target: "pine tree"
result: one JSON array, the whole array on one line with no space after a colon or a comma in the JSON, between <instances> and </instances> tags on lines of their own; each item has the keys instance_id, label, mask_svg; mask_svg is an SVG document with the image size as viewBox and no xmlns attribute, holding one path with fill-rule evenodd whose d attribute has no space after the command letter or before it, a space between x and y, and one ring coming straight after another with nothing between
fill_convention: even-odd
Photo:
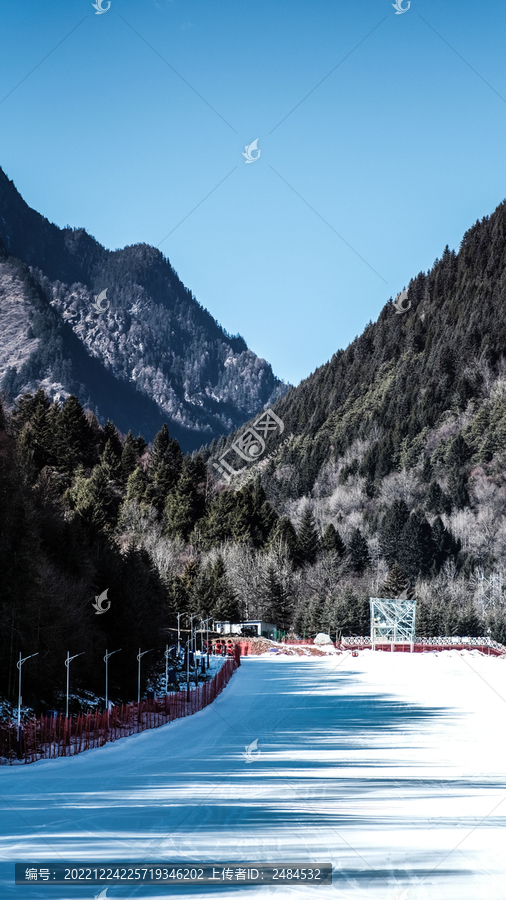
<instances>
[{"instance_id":1,"label":"pine tree","mask_svg":"<svg viewBox=\"0 0 506 900\"><path fill-rule=\"evenodd\" d=\"M82 471L76 477L74 486L66 495L69 499L73 508L86 527L92 539L96 539L100 533L104 533L110 531L115 521L118 505L109 487L109 479L108 474L102 466L96 466L90 478L83 477Z\"/></svg>"},{"instance_id":2,"label":"pine tree","mask_svg":"<svg viewBox=\"0 0 506 900\"><path fill-rule=\"evenodd\" d=\"M428 574L432 565L434 553L430 526L422 512L414 512L410 516L402 531L398 551L398 562L411 587L415 582L419 575L423 576Z\"/></svg>"},{"instance_id":3,"label":"pine tree","mask_svg":"<svg viewBox=\"0 0 506 900\"><path fill-rule=\"evenodd\" d=\"M380 534L380 544L383 555L390 568L398 560L398 556L401 536L404 527L409 518L409 510L405 501L401 500L395 500L386 512L383 519Z\"/></svg>"},{"instance_id":4,"label":"pine tree","mask_svg":"<svg viewBox=\"0 0 506 900\"><path fill-rule=\"evenodd\" d=\"M441 488L439 484L436 480L433 480L430 485L426 497L426 509L439 514L440 513L444 512L448 514L451 512L451 502L449 498Z\"/></svg>"},{"instance_id":5,"label":"pine tree","mask_svg":"<svg viewBox=\"0 0 506 900\"><path fill-rule=\"evenodd\" d=\"M434 553L434 566L436 574L441 569L445 561L452 556L456 556L461 548L461 544L460 540L456 541L450 531L446 529L439 515L433 522L431 530L431 535Z\"/></svg>"},{"instance_id":6,"label":"pine tree","mask_svg":"<svg viewBox=\"0 0 506 900\"><path fill-rule=\"evenodd\" d=\"M108 438L102 454L100 458L100 464L110 480L118 480L121 474L121 463L113 448L113 441L109 438Z\"/></svg>"},{"instance_id":7,"label":"pine tree","mask_svg":"<svg viewBox=\"0 0 506 900\"><path fill-rule=\"evenodd\" d=\"M211 615L216 619L223 621L238 622L240 617L237 599L231 587L228 582L223 558L219 555L216 559L211 571L211 579L213 595L213 606L211 610Z\"/></svg>"},{"instance_id":8,"label":"pine tree","mask_svg":"<svg viewBox=\"0 0 506 900\"><path fill-rule=\"evenodd\" d=\"M352 532L348 548L348 554L352 568L357 572L363 572L365 568L369 565L369 555L367 542L361 532L359 528L355 528Z\"/></svg>"},{"instance_id":9,"label":"pine tree","mask_svg":"<svg viewBox=\"0 0 506 900\"><path fill-rule=\"evenodd\" d=\"M325 530L321 542L321 549L332 553L336 553L339 557L343 557L346 551L346 548L338 530L337 530L331 522Z\"/></svg>"},{"instance_id":10,"label":"pine tree","mask_svg":"<svg viewBox=\"0 0 506 900\"><path fill-rule=\"evenodd\" d=\"M271 547L280 542L286 547L289 557L292 561L297 557L298 551L298 546L297 535L289 516L283 516L278 519L276 524L271 533L269 541L269 546Z\"/></svg>"},{"instance_id":11,"label":"pine tree","mask_svg":"<svg viewBox=\"0 0 506 900\"><path fill-rule=\"evenodd\" d=\"M147 479L141 466L137 466L137 467L128 478L126 487L125 502L127 503L136 500L140 502L144 502L147 486Z\"/></svg>"},{"instance_id":12,"label":"pine tree","mask_svg":"<svg viewBox=\"0 0 506 900\"><path fill-rule=\"evenodd\" d=\"M270 621L285 631L288 629L292 616L292 600L289 587L282 573L278 572L274 562L268 564L263 576L263 585L264 615Z\"/></svg>"},{"instance_id":13,"label":"pine tree","mask_svg":"<svg viewBox=\"0 0 506 900\"><path fill-rule=\"evenodd\" d=\"M111 420L108 420L103 430L102 439L102 450L110 440L112 449L118 461L120 460L122 452L122 447L118 432L114 424Z\"/></svg>"},{"instance_id":14,"label":"pine tree","mask_svg":"<svg viewBox=\"0 0 506 900\"><path fill-rule=\"evenodd\" d=\"M129 477L136 469L138 462L138 456L137 447L131 431L129 431L126 437L122 448L121 457L121 464L122 480L125 485Z\"/></svg>"},{"instance_id":15,"label":"pine tree","mask_svg":"<svg viewBox=\"0 0 506 900\"><path fill-rule=\"evenodd\" d=\"M166 527L165 532L169 537L181 537L186 543L196 523L204 515L205 507L204 498L198 490L194 480L195 475L194 466L190 458L185 458L176 487L168 494L165 506Z\"/></svg>"},{"instance_id":16,"label":"pine tree","mask_svg":"<svg viewBox=\"0 0 506 900\"><path fill-rule=\"evenodd\" d=\"M58 430L56 437L58 467L70 477L80 464L91 468L98 460L92 431L77 397L70 395L64 402L57 420Z\"/></svg>"},{"instance_id":17,"label":"pine tree","mask_svg":"<svg viewBox=\"0 0 506 900\"><path fill-rule=\"evenodd\" d=\"M448 487L449 491L449 496L452 506L459 510L469 505L469 495L467 489L467 478L465 474L454 471L451 472L449 479L449 483Z\"/></svg>"},{"instance_id":18,"label":"pine tree","mask_svg":"<svg viewBox=\"0 0 506 900\"><path fill-rule=\"evenodd\" d=\"M177 441L171 438L165 422L161 429L155 436L149 459L148 471L151 481L148 493L149 500L157 509L162 510L168 493L175 485L181 471L183 459L183 454Z\"/></svg>"},{"instance_id":19,"label":"pine tree","mask_svg":"<svg viewBox=\"0 0 506 900\"><path fill-rule=\"evenodd\" d=\"M307 503L303 511L299 528L297 534L297 538L301 562L312 565L315 561L320 545L320 541L313 515L311 507Z\"/></svg>"},{"instance_id":20,"label":"pine tree","mask_svg":"<svg viewBox=\"0 0 506 900\"><path fill-rule=\"evenodd\" d=\"M408 584L398 563L395 562L389 573L387 578L382 588L382 592L381 596L385 598L397 598L404 594L407 598L408 590Z\"/></svg>"}]
</instances>

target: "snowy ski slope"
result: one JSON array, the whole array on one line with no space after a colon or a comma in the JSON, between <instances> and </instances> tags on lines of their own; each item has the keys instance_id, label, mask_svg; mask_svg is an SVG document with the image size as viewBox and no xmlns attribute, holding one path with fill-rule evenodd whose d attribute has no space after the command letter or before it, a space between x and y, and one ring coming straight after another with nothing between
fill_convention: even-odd
<instances>
[{"instance_id":1,"label":"snowy ski slope","mask_svg":"<svg viewBox=\"0 0 506 900\"><path fill-rule=\"evenodd\" d=\"M324 658L269 656L246 658L216 703L191 717L72 758L0 768L0 897L33 900L91 900L103 889L92 886L14 886L14 862L87 861L299 862L301 866L330 861L334 864L334 885L314 888L295 883L277 887L173 887L134 885L108 887L107 900L118 898L297 898L399 900L500 900L506 899L506 781L505 776L506 660L455 651L418 655L363 652L355 659L349 654ZM246 754L246 747L257 739L257 753Z\"/></svg>"}]
</instances>

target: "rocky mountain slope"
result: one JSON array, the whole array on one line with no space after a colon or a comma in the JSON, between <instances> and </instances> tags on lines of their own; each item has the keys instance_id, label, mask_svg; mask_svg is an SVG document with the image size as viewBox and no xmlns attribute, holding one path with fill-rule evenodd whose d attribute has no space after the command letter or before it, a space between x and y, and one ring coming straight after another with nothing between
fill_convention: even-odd
<instances>
[{"instance_id":1,"label":"rocky mountain slope","mask_svg":"<svg viewBox=\"0 0 506 900\"><path fill-rule=\"evenodd\" d=\"M165 419L184 448L189 450L230 431L283 395L289 387L274 376L270 365L250 351L242 337L229 335L185 287L168 261L159 250L144 243L109 252L83 229L58 228L26 204L14 186L0 168L0 322L2 338L0 350L0 385L10 403L25 390L34 390L41 384L50 396L64 398L73 392L102 419L112 417L120 429L140 431L150 440Z\"/></svg>"}]
</instances>

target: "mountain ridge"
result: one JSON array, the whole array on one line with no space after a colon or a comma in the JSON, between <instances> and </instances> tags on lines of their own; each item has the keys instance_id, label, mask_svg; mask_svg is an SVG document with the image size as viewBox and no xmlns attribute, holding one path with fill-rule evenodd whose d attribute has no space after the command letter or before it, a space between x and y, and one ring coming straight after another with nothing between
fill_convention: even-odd
<instances>
[{"instance_id":1,"label":"mountain ridge","mask_svg":"<svg viewBox=\"0 0 506 900\"><path fill-rule=\"evenodd\" d=\"M283 394L289 387L274 376L270 365L250 351L242 337L229 335L187 289L161 251L144 243L113 251L105 249L81 227L60 229L28 206L0 168L0 245L9 258L20 261L29 271L21 276L26 286L31 278L29 295L39 291L40 302L52 308L78 339L90 358L95 358L124 386L131 382L123 400L129 405L134 390L155 403L156 409L128 424L151 437L160 428L160 420L167 419L185 449L194 449L239 425ZM64 351L67 355L64 379L45 380L50 396L76 393L84 403L92 406L101 417L124 418L116 404L113 412L96 381L91 391L87 386L88 372L80 366L80 380L75 377L73 359L74 345L65 331ZM34 359L25 361L25 368L6 364L4 347L2 388L11 401L26 390L34 390L47 378ZM107 288L107 308L99 314L93 307L93 295L99 294ZM45 353L46 370L62 368ZM47 310L47 326L56 327ZM45 314L39 303L39 318Z\"/></svg>"}]
</instances>

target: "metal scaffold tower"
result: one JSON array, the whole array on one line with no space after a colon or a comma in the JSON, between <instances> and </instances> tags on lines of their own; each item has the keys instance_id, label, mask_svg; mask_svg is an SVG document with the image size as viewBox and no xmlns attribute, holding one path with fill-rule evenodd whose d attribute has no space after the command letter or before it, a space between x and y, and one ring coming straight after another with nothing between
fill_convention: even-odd
<instances>
[{"instance_id":1,"label":"metal scaffold tower","mask_svg":"<svg viewBox=\"0 0 506 900\"><path fill-rule=\"evenodd\" d=\"M471 580L478 585L478 602L483 613L501 604L503 593L503 579L502 572L492 573L488 578L485 576L482 568L478 567Z\"/></svg>"},{"instance_id":2,"label":"metal scaffold tower","mask_svg":"<svg viewBox=\"0 0 506 900\"><path fill-rule=\"evenodd\" d=\"M373 651L376 644L390 643L393 647L397 643L409 643L413 652L415 633L416 601L403 599L370 598L371 624L371 641Z\"/></svg>"}]
</instances>

